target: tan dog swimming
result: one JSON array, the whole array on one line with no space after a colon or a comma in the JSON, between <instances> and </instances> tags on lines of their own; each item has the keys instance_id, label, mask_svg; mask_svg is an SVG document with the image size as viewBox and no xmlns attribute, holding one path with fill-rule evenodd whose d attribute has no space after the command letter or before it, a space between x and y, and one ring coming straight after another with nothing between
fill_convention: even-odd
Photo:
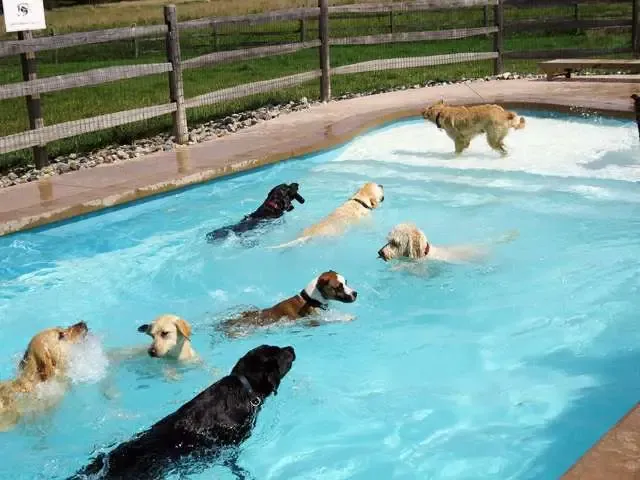
<instances>
[{"instance_id":1,"label":"tan dog swimming","mask_svg":"<svg viewBox=\"0 0 640 480\"><path fill-rule=\"evenodd\" d=\"M514 112L506 110L498 105L492 104L468 106L460 106L448 105L442 100L424 109L423 117L445 131L450 138L454 141L456 154L460 154L469 147L472 139L477 136L486 133L487 142L491 148L504 156L508 153L503 142L508 133L510 128L521 129L525 127L525 119Z\"/></svg>"},{"instance_id":2,"label":"tan dog swimming","mask_svg":"<svg viewBox=\"0 0 640 480\"><path fill-rule=\"evenodd\" d=\"M53 407L61 399L68 381L66 377L69 365L70 346L83 340L88 332L87 324L80 322L67 328L58 327L41 331L32 338L19 365L17 377L12 380L0 383L0 431L9 430L26 415L39 413ZM59 387L52 390L55 395L39 394L38 388L43 384L58 381Z\"/></svg>"},{"instance_id":3,"label":"tan dog swimming","mask_svg":"<svg viewBox=\"0 0 640 480\"><path fill-rule=\"evenodd\" d=\"M464 263L481 261L488 255L489 250L487 245L436 246L431 244L424 233L412 223L404 223L395 226L388 235L387 242L378 252L378 257L385 261L393 259L404 258L418 260L436 260L449 263ZM515 230L490 243L505 243L516 239L518 234Z\"/></svg>"},{"instance_id":4,"label":"tan dog swimming","mask_svg":"<svg viewBox=\"0 0 640 480\"><path fill-rule=\"evenodd\" d=\"M373 182L369 182L364 185L348 200L319 222L303 230L297 239L287 243L270 248L279 248L292 246L298 244L303 243L312 238L322 236L336 236L342 234L350 225L354 224L371 215L371 211L379 207L384 200L384 191L383 186Z\"/></svg>"},{"instance_id":5,"label":"tan dog swimming","mask_svg":"<svg viewBox=\"0 0 640 480\"><path fill-rule=\"evenodd\" d=\"M158 317L150 324L145 324L138 327L138 331L147 334L153 338L153 342L146 352L152 357L161 357L171 358L180 361L192 361L198 358L191 345L191 327L187 321L173 314L165 314Z\"/></svg>"}]
</instances>

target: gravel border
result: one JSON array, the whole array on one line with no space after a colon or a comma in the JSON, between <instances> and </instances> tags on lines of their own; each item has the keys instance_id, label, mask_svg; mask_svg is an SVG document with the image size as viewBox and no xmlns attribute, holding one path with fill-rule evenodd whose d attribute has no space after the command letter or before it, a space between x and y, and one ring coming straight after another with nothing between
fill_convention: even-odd
<instances>
[{"instance_id":1,"label":"gravel border","mask_svg":"<svg viewBox=\"0 0 640 480\"><path fill-rule=\"evenodd\" d=\"M168 151L174 149L174 137L166 132L150 138L140 139L125 145L112 145L87 153L79 154L73 153L52 159L50 165L38 170L33 164L12 168L0 178L0 188L26 183L53 176L106 164L126 162L158 151ZM217 119L189 129L188 144L192 145L227 135L268 120L297 111L305 110L320 101L309 101L304 97L299 100L277 105L263 107L256 110L233 114L221 119ZM526 79L544 78L544 75L528 74L515 74L507 72L500 75L473 79L464 78L454 81L430 81L426 83L382 89L359 93L348 93L330 100L336 101L402 90L425 88L436 86L497 80Z\"/></svg>"}]
</instances>

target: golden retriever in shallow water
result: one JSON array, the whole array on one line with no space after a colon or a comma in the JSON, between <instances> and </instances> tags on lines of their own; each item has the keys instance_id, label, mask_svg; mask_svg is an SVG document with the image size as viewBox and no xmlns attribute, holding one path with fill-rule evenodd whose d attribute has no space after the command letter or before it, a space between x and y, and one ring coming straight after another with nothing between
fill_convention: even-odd
<instances>
[{"instance_id":1,"label":"golden retriever in shallow water","mask_svg":"<svg viewBox=\"0 0 640 480\"><path fill-rule=\"evenodd\" d=\"M313 237L324 236L336 236L341 234L352 224L354 224L365 218L370 216L372 210L376 209L384 200L384 191L383 186L373 182L369 182L364 185L348 200L319 222L303 230L298 238L290 242L270 248L279 248L293 246L305 242Z\"/></svg>"},{"instance_id":2,"label":"golden retriever in shallow water","mask_svg":"<svg viewBox=\"0 0 640 480\"><path fill-rule=\"evenodd\" d=\"M15 379L0 383L0 431L5 431L12 428L26 415L40 412L52 407L61 397L67 380L66 375L68 368L70 346L77 343L84 339L88 331L87 326L83 321L67 328L58 327L45 330L40 332L32 338L18 368L18 374ZM59 381L58 388L53 388L51 392L44 392L38 390L43 384Z\"/></svg>"},{"instance_id":3,"label":"golden retriever in shallow water","mask_svg":"<svg viewBox=\"0 0 640 480\"><path fill-rule=\"evenodd\" d=\"M477 136L486 133L487 144L504 156L508 153L503 142L508 133L510 128L521 129L525 127L525 119L514 112L505 110L501 106L493 104L469 106L460 106L448 105L442 100L424 109L423 114L423 119L435 123L439 129L443 129L454 142L456 154L460 154L469 146L472 139Z\"/></svg>"},{"instance_id":4,"label":"golden retriever in shallow water","mask_svg":"<svg viewBox=\"0 0 640 480\"><path fill-rule=\"evenodd\" d=\"M436 260L451 263L465 263L482 261L489 253L488 245L480 245L436 246L430 244L426 236L418 227L411 223L404 223L395 226L388 235L387 242L378 252L378 257L386 261L399 258ZM512 231L491 243L504 243L514 240L518 235L517 231Z\"/></svg>"}]
</instances>

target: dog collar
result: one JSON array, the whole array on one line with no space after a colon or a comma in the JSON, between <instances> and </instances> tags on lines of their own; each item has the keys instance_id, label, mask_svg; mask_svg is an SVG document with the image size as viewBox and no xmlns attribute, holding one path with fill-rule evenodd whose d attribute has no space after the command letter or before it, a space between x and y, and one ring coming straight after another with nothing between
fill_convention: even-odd
<instances>
[{"instance_id":1,"label":"dog collar","mask_svg":"<svg viewBox=\"0 0 640 480\"><path fill-rule=\"evenodd\" d=\"M353 198L352 197L351 201L354 201L358 203L364 207L365 208L371 210L371 207L367 205L359 199Z\"/></svg>"},{"instance_id":2,"label":"dog collar","mask_svg":"<svg viewBox=\"0 0 640 480\"><path fill-rule=\"evenodd\" d=\"M309 296L309 294L303 289L300 293L300 295L306 303L315 308L319 308L323 310L325 310L329 307L327 305Z\"/></svg>"},{"instance_id":3,"label":"dog collar","mask_svg":"<svg viewBox=\"0 0 640 480\"><path fill-rule=\"evenodd\" d=\"M424 255L425 257L429 254L430 248L430 247L429 243L427 243L424 251Z\"/></svg>"},{"instance_id":4,"label":"dog collar","mask_svg":"<svg viewBox=\"0 0 640 480\"><path fill-rule=\"evenodd\" d=\"M443 128L440 122L441 112L439 112L436 116L435 121L437 128L441 129Z\"/></svg>"},{"instance_id":5,"label":"dog collar","mask_svg":"<svg viewBox=\"0 0 640 480\"><path fill-rule=\"evenodd\" d=\"M237 377L249 395L255 397L250 400L250 404L255 408L256 408L260 405L262 401L260 397L256 395L251 386L247 378L243 375L237 375Z\"/></svg>"}]
</instances>

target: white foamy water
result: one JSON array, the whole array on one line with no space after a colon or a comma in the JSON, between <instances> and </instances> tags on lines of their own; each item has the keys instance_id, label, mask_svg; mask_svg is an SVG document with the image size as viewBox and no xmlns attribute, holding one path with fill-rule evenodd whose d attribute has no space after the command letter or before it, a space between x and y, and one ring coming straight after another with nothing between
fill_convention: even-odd
<instances>
[{"instance_id":1,"label":"white foamy water","mask_svg":"<svg viewBox=\"0 0 640 480\"><path fill-rule=\"evenodd\" d=\"M528 122L523 130L511 130L505 141L509 154L505 159L488 146L484 136L475 137L469 149L459 156L455 156L453 142L443 131L439 131L433 124L419 121L396 128L384 130L356 139L334 161L319 168L342 169L346 166L334 162L366 162L370 160L381 161L390 168L393 164L436 167L447 169L477 169L527 173L547 176L576 177L630 181L640 181L640 144L635 123L599 119L588 123L577 119L532 117L524 114ZM359 169L365 166L361 163L353 166ZM388 173L395 173L395 169L391 168ZM384 176L384 170L376 174ZM457 181L464 182L464 176Z\"/></svg>"},{"instance_id":2,"label":"white foamy water","mask_svg":"<svg viewBox=\"0 0 640 480\"><path fill-rule=\"evenodd\" d=\"M71 345L69 352L69 359L68 376L73 383L95 383L106 377L109 365L109 361L99 338L93 334L88 334L84 341Z\"/></svg>"}]
</instances>

